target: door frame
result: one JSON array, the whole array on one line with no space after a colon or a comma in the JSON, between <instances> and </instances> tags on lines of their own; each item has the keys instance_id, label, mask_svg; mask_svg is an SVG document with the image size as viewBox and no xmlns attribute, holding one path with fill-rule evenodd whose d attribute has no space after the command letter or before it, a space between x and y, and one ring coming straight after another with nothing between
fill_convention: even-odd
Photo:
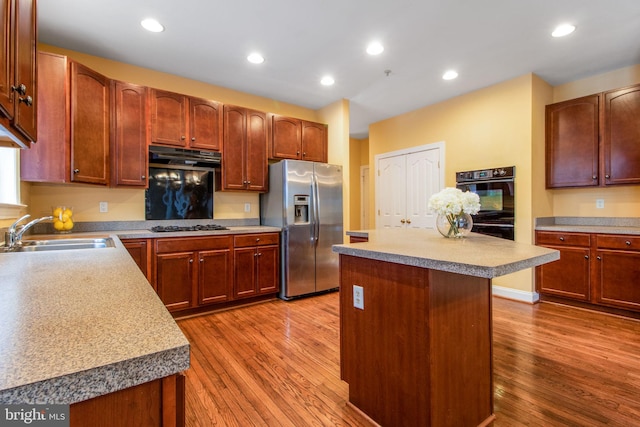
<instances>
[{"instance_id":1,"label":"door frame","mask_svg":"<svg viewBox=\"0 0 640 427\"><path fill-rule=\"evenodd\" d=\"M373 217L374 219L374 227L378 229L378 212L380 208L379 177L379 161L387 158L410 154L437 149L439 150L439 159L440 181L441 184L439 190L444 189L445 175L445 141L440 141L420 146L416 146L390 152L378 154L374 156L375 195L375 208ZM371 223L371 218L369 220Z\"/></svg>"}]
</instances>

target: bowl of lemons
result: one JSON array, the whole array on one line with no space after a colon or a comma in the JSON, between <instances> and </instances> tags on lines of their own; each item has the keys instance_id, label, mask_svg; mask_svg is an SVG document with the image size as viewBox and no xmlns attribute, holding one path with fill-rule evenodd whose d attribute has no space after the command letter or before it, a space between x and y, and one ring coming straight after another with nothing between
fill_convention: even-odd
<instances>
[{"instance_id":1,"label":"bowl of lemons","mask_svg":"<svg viewBox=\"0 0 640 427\"><path fill-rule=\"evenodd\" d=\"M74 225L73 218L73 208L66 206L57 206L52 208L53 226L55 231L61 233L67 233L71 231Z\"/></svg>"}]
</instances>

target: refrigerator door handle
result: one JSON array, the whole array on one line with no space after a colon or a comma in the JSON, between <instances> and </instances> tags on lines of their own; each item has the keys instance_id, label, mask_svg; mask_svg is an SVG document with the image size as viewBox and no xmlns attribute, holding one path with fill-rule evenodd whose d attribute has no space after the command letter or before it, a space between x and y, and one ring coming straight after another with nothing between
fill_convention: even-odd
<instances>
[{"instance_id":1,"label":"refrigerator door handle","mask_svg":"<svg viewBox=\"0 0 640 427\"><path fill-rule=\"evenodd\" d=\"M314 173L312 177L312 192L313 214L313 233L314 245L317 246L318 242L320 229L319 218L319 194L318 187L317 178Z\"/></svg>"}]
</instances>

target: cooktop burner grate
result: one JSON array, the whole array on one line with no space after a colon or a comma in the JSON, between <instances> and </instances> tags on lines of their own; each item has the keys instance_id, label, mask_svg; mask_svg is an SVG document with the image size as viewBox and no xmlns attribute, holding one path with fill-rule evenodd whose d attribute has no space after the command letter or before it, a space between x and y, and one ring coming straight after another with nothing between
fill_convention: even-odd
<instances>
[{"instance_id":1,"label":"cooktop burner grate","mask_svg":"<svg viewBox=\"0 0 640 427\"><path fill-rule=\"evenodd\" d=\"M149 229L153 232L168 232L191 231L203 231L224 230L228 230L228 228L217 224L203 224L205 225L182 226L154 226Z\"/></svg>"}]
</instances>

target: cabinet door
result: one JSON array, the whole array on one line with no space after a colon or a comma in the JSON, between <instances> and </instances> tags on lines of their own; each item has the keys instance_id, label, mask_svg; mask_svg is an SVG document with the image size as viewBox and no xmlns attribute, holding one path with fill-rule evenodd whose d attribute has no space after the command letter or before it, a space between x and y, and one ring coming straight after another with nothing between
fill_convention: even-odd
<instances>
[{"instance_id":1,"label":"cabinet door","mask_svg":"<svg viewBox=\"0 0 640 427\"><path fill-rule=\"evenodd\" d=\"M546 188L593 186L598 186L598 154L599 132L599 95L593 95L546 106Z\"/></svg>"},{"instance_id":2,"label":"cabinet door","mask_svg":"<svg viewBox=\"0 0 640 427\"><path fill-rule=\"evenodd\" d=\"M268 129L266 113L250 110L247 111L246 161L246 166L245 170L246 178L246 189L253 191L267 192L268 188L268 160L267 155L268 139L267 135Z\"/></svg>"},{"instance_id":3,"label":"cabinet door","mask_svg":"<svg viewBox=\"0 0 640 427\"><path fill-rule=\"evenodd\" d=\"M231 250L225 250L199 251L199 295L198 300L199 304L207 304L227 301L231 299L233 286L233 277L232 273L233 267L233 262Z\"/></svg>"},{"instance_id":4,"label":"cabinet door","mask_svg":"<svg viewBox=\"0 0 640 427\"><path fill-rule=\"evenodd\" d=\"M257 273L256 277L257 283L257 291L259 294L274 293L279 290L279 246L261 246L257 248Z\"/></svg>"},{"instance_id":5,"label":"cabinet door","mask_svg":"<svg viewBox=\"0 0 640 427\"><path fill-rule=\"evenodd\" d=\"M70 103L71 111L71 181L76 182L99 184L107 184L109 175L110 106L109 101L110 84L108 79L100 74L82 65L71 61L71 99Z\"/></svg>"},{"instance_id":6,"label":"cabinet door","mask_svg":"<svg viewBox=\"0 0 640 427\"><path fill-rule=\"evenodd\" d=\"M302 131L302 160L305 160L319 162L327 162L327 126L323 124L305 121L301 121Z\"/></svg>"},{"instance_id":7,"label":"cabinet door","mask_svg":"<svg viewBox=\"0 0 640 427\"><path fill-rule=\"evenodd\" d=\"M150 271L148 263L149 261L149 252L150 247L146 239L122 239L123 246L125 247L134 261L138 266L148 280L150 279Z\"/></svg>"},{"instance_id":8,"label":"cabinet door","mask_svg":"<svg viewBox=\"0 0 640 427\"><path fill-rule=\"evenodd\" d=\"M22 150L20 155L21 167L20 172L22 181L61 183L69 182L71 178L70 167L70 155L69 123L68 119L69 109L68 89L69 85L68 74L68 62L65 56L44 52L38 52L38 79L46 84L38 85L38 143L32 145L29 150Z\"/></svg>"},{"instance_id":9,"label":"cabinet door","mask_svg":"<svg viewBox=\"0 0 640 427\"><path fill-rule=\"evenodd\" d=\"M151 89L151 144L167 145L179 147L187 147L187 97L183 95L154 89Z\"/></svg>"},{"instance_id":10,"label":"cabinet door","mask_svg":"<svg viewBox=\"0 0 640 427\"><path fill-rule=\"evenodd\" d=\"M13 42L12 9L11 11L12 0L1 0L0 5L0 16L3 26L0 34L1 52L1 63L2 65L0 87L0 112L11 120L13 117L13 94L11 87L14 83L14 61L12 44Z\"/></svg>"},{"instance_id":11,"label":"cabinet door","mask_svg":"<svg viewBox=\"0 0 640 427\"><path fill-rule=\"evenodd\" d=\"M14 81L16 86L24 85L25 93L16 93L14 99L15 105L14 126L31 141L37 141L37 80L36 76L37 70L36 66L37 62L36 13L36 5L35 0L15 0L15 74Z\"/></svg>"},{"instance_id":12,"label":"cabinet door","mask_svg":"<svg viewBox=\"0 0 640 427\"><path fill-rule=\"evenodd\" d=\"M148 127L148 100L146 87L118 81L112 83L113 111L113 129L112 172L112 181L115 186L147 187L148 156L147 151Z\"/></svg>"},{"instance_id":13,"label":"cabinet door","mask_svg":"<svg viewBox=\"0 0 640 427\"><path fill-rule=\"evenodd\" d=\"M195 269L197 266L193 259L197 254L193 252L180 252L176 253L160 254L156 256L157 283L157 291L159 296L169 311L174 311L189 308L193 306L196 299L194 295L194 282L196 273Z\"/></svg>"},{"instance_id":14,"label":"cabinet door","mask_svg":"<svg viewBox=\"0 0 640 427\"><path fill-rule=\"evenodd\" d=\"M640 311L640 252L608 250L598 250L596 253L596 266L598 286L597 295L597 302L605 305Z\"/></svg>"},{"instance_id":15,"label":"cabinet door","mask_svg":"<svg viewBox=\"0 0 640 427\"><path fill-rule=\"evenodd\" d=\"M640 84L632 87L613 91L605 92L604 97L603 131L604 153L604 172L605 184L640 184Z\"/></svg>"},{"instance_id":16,"label":"cabinet door","mask_svg":"<svg viewBox=\"0 0 640 427\"><path fill-rule=\"evenodd\" d=\"M257 251L255 247L249 248L234 249L234 261L235 281L234 296L237 298L241 298L256 295L256 263Z\"/></svg>"},{"instance_id":17,"label":"cabinet door","mask_svg":"<svg viewBox=\"0 0 640 427\"><path fill-rule=\"evenodd\" d=\"M299 119L276 115L272 115L272 147L270 157L276 159L302 159L301 146L302 135L301 122Z\"/></svg>"},{"instance_id":18,"label":"cabinet door","mask_svg":"<svg viewBox=\"0 0 640 427\"><path fill-rule=\"evenodd\" d=\"M190 98L189 103L190 107L189 122L190 124L189 147L208 150L219 151L221 147L222 133L222 109L220 104L214 101L196 98Z\"/></svg>"},{"instance_id":19,"label":"cabinet door","mask_svg":"<svg viewBox=\"0 0 640 427\"><path fill-rule=\"evenodd\" d=\"M560 259L543 265L536 268L536 289L543 294L554 295L581 301L590 301L590 273L589 248L584 248L574 247L544 246L552 249L556 249L560 251Z\"/></svg>"},{"instance_id":20,"label":"cabinet door","mask_svg":"<svg viewBox=\"0 0 640 427\"><path fill-rule=\"evenodd\" d=\"M244 178L246 142L246 110L243 108L224 105L223 147L222 178L222 187L226 190L241 190L245 188L245 178Z\"/></svg>"}]
</instances>

